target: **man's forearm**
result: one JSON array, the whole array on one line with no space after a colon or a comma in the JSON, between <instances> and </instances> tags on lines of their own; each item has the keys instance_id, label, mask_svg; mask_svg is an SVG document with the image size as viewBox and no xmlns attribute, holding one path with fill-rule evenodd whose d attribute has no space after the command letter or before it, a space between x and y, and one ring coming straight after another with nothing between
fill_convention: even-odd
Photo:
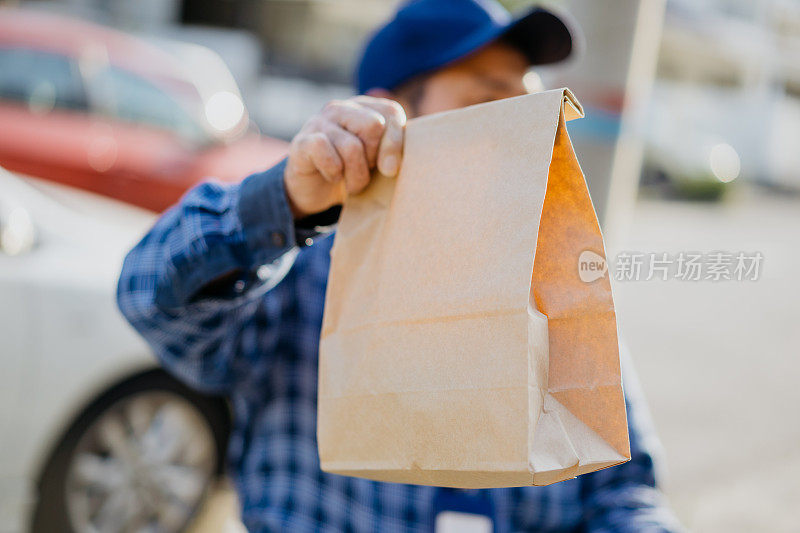
<instances>
[{"instance_id":1,"label":"man's forearm","mask_svg":"<svg viewBox=\"0 0 800 533\"><path fill-rule=\"evenodd\" d=\"M189 192L178 205L173 208L173 226L163 229L169 242L178 242L178 247L170 246L166 253L168 266L172 266L159 281L156 291L156 303L168 310L207 298L233 298L243 295L265 282L272 285L277 281L268 277L285 273L286 268L278 268L278 264L287 260L287 253L295 247L309 245L319 233L319 226L330 226L338 220L338 209L334 208L304 220L295 221L289 208L283 181L285 160L268 170L249 176L239 185L228 187L212 184L203 184ZM261 269L265 265L272 265L276 268ZM162 221L152 231L157 232Z\"/></svg>"},{"instance_id":2,"label":"man's forearm","mask_svg":"<svg viewBox=\"0 0 800 533\"><path fill-rule=\"evenodd\" d=\"M258 296L281 279L290 268L297 245L298 234L284 195L281 164L265 172L251 176L239 185L204 183L191 190L178 204L165 213L126 258L119 281L118 302L123 314L145 338L164 365L191 385L204 390L222 391L239 378L234 375L234 359L243 353L238 336L247 306L258 305ZM265 324L258 334L269 335L275 324ZM310 236L315 234L313 229L301 231Z\"/></svg>"}]
</instances>

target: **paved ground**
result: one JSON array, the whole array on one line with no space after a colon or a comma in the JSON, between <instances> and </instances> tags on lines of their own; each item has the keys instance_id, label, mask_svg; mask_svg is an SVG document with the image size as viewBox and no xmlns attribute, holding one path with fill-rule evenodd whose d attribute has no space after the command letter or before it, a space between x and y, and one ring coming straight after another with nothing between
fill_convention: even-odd
<instances>
[{"instance_id":1,"label":"paved ground","mask_svg":"<svg viewBox=\"0 0 800 533\"><path fill-rule=\"evenodd\" d=\"M754 282L629 281L615 284L620 329L632 351L666 454L667 475L663 481L678 515L693 532L800 532L800 313L800 200L739 191L739 195L722 205L640 201L625 250L647 252L760 251L764 256L762 277ZM235 525L235 498L227 487L217 490L194 532L242 531Z\"/></svg>"},{"instance_id":2,"label":"paved ground","mask_svg":"<svg viewBox=\"0 0 800 533\"><path fill-rule=\"evenodd\" d=\"M630 249L646 251L761 251L764 257L762 278L755 282L629 282L615 284L621 332L630 345L665 448L669 472L665 486L678 513L691 530L707 532L800 531L800 323L800 200L742 193L731 202L718 206L640 201L629 241Z\"/></svg>"}]
</instances>

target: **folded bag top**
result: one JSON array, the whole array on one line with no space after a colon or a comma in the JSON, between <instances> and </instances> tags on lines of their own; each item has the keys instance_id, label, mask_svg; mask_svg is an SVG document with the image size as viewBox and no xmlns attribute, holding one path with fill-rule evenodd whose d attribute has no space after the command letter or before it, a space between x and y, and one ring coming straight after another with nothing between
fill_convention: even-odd
<instances>
[{"instance_id":1,"label":"folded bag top","mask_svg":"<svg viewBox=\"0 0 800 533\"><path fill-rule=\"evenodd\" d=\"M564 123L584 115L581 106L568 89L559 89L474 106L411 120L407 126L402 168L397 179L376 175L363 193L347 198L334 242L320 346L317 444L324 471L384 481L469 488L545 485L627 461L630 457L612 294L607 274L584 283L578 275L579 256L588 250L604 258L603 241L587 188Z\"/></svg>"}]
</instances>

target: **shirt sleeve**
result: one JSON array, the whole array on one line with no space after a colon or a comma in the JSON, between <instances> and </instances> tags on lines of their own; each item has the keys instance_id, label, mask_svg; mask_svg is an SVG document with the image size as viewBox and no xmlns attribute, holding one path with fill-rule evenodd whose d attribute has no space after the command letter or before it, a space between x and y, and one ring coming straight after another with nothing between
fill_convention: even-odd
<instances>
[{"instance_id":1,"label":"shirt sleeve","mask_svg":"<svg viewBox=\"0 0 800 533\"><path fill-rule=\"evenodd\" d=\"M207 392L224 393L233 383L250 375L262 373L269 362L263 357L265 341L276 336L277 318L248 328L264 293L281 281L290 269L298 246L298 231L307 239L317 234L313 228L296 230L284 191L283 176L285 165L285 161L266 171L253 175L234 185L206 182L189 191L179 203L166 212L126 257L118 283L117 300L122 313L149 344L166 369L194 388Z\"/></svg>"},{"instance_id":2,"label":"shirt sleeve","mask_svg":"<svg viewBox=\"0 0 800 533\"><path fill-rule=\"evenodd\" d=\"M629 462L580 477L586 531L597 533L642 532L680 532L684 530L670 509L657 484L658 473L656 463L660 450L660 446L651 422L638 381L626 348L621 346L620 352L628 418L631 455Z\"/></svg>"}]
</instances>

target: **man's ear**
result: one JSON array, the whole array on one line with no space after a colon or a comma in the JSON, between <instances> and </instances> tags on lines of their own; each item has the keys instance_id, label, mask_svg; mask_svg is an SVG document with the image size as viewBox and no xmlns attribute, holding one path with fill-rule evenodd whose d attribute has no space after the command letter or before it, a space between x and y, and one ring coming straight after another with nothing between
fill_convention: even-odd
<instances>
[{"instance_id":1,"label":"man's ear","mask_svg":"<svg viewBox=\"0 0 800 533\"><path fill-rule=\"evenodd\" d=\"M378 98L384 98L388 99L397 100L397 96L390 91L382 88L372 88L366 92L366 95Z\"/></svg>"},{"instance_id":2,"label":"man's ear","mask_svg":"<svg viewBox=\"0 0 800 533\"><path fill-rule=\"evenodd\" d=\"M410 107L408 102L397 94L388 90L381 88L374 88L367 91L366 95L373 97L390 99L399 102L404 109L408 118L413 118L414 114L414 109Z\"/></svg>"}]
</instances>

